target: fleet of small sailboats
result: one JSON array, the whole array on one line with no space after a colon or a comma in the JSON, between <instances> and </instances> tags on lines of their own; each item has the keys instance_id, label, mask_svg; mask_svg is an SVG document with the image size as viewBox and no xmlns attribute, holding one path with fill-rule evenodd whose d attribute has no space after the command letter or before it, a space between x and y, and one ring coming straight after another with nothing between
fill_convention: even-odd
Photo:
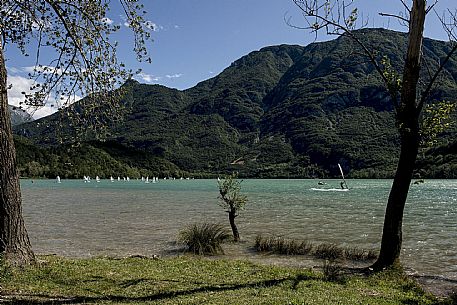
<instances>
[{"instance_id":1,"label":"fleet of small sailboats","mask_svg":"<svg viewBox=\"0 0 457 305\"><path fill-rule=\"evenodd\" d=\"M160 177L153 177L150 180L148 175L146 178L142 177L141 178L141 181L145 183L155 183L159 182ZM117 181L123 181L128 182L131 180L129 176L123 177L117 176ZM91 181L91 177L89 176L84 175L83 178L83 182L86 183L90 183ZM96 182L98 183L102 181L102 179L97 175L95 179ZM61 179L60 176L56 176L56 183L61 183ZM113 176L110 176L109 181L111 182L115 182L116 180ZM165 177L162 179L167 180L167 179L171 180L175 180L175 178L169 178ZM190 180L190 178L186 178L186 180ZM136 179L136 180L140 180L140 179ZM180 179L183 180L183 178Z\"/></svg>"}]
</instances>

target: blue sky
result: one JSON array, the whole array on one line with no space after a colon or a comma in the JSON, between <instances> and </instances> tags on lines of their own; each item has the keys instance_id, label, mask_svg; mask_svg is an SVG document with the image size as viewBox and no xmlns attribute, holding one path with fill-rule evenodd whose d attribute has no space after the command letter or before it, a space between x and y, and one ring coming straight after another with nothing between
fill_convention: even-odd
<instances>
[{"instance_id":1,"label":"blue sky","mask_svg":"<svg viewBox=\"0 0 457 305\"><path fill-rule=\"evenodd\" d=\"M149 46L153 64L137 63L131 51L132 42L128 29L124 27L117 37L120 42L119 56L131 69L142 68L144 73L135 77L142 83L159 84L180 89L186 89L218 74L235 60L248 53L266 46L281 44L293 44L306 45L314 41L314 36L307 31L298 30L290 27L284 22L284 17L289 18L294 25L305 25L298 9L290 0L144 0L147 20L156 25L152 35L153 41ZM403 10L400 0L355 0L355 5L359 8L360 16L368 20L369 27L382 27L406 31L395 19L378 16L378 12L383 12L396 14ZM17 104L21 98L20 93L27 83L25 71L34 64L23 59L15 48L8 48L6 52L9 82L13 84L13 89L9 91L10 104ZM426 36L442 40L446 40L443 30L431 12L427 22ZM107 16L113 21L123 26L123 16L115 4ZM448 8L456 9L455 0L440 0L436 10L441 13ZM51 109L43 109L36 116L48 114ZM329 39L322 34L318 40Z\"/></svg>"}]
</instances>

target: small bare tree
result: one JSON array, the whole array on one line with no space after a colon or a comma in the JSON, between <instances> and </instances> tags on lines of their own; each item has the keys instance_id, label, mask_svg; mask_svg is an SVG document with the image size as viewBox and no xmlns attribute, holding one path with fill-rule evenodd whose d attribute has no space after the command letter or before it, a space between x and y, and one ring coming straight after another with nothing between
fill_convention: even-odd
<instances>
[{"instance_id":1,"label":"small bare tree","mask_svg":"<svg viewBox=\"0 0 457 305\"><path fill-rule=\"evenodd\" d=\"M219 192L220 206L224 208L228 214L230 224L235 242L238 242L240 239L239 231L235 223L235 218L239 215L239 211L243 210L245 206L248 201L246 196L241 194L241 184L242 180L238 180L236 174L233 174L219 181L218 182Z\"/></svg>"},{"instance_id":2,"label":"small bare tree","mask_svg":"<svg viewBox=\"0 0 457 305\"><path fill-rule=\"evenodd\" d=\"M97 128L104 125L106 118L116 113L119 108L121 93L114 90L126 79L132 75L132 71L126 69L123 63L119 62L116 55L118 44L108 38L121 27L115 24L107 16L111 0L2 0L0 6L0 235L0 252L11 265L32 264L35 260L22 216L21 195L16 165L16 156L8 108L7 85L7 72L5 64L5 47L9 45L9 51L15 50L24 56L34 55L36 62L34 70L29 76L35 81L30 94L25 94L24 106L40 107L55 99L55 105L67 113L69 118L74 118L72 125L87 124L96 133L102 132ZM138 0L119 0L119 4L123 8L128 24L134 35L133 48L139 60L149 61L145 44L150 35L147 29L150 25L144 19L143 7ZM85 96L84 107L71 107L76 95Z\"/></svg>"},{"instance_id":3,"label":"small bare tree","mask_svg":"<svg viewBox=\"0 0 457 305\"><path fill-rule=\"evenodd\" d=\"M455 32L457 25L457 14L448 9L447 16L439 17L444 28L449 38L449 51L445 57L434 63L425 65L427 69L426 78L421 78L423 33L425 21L427 14L433 11L438 0L429 3L425 0L400 1L404 9L404 14L379 13L380 15L396 18L408 28L408 44L405 53L403 70L400 74L391 66L388 58L379 54L376 50L366 44L354 29L366 26L358 17L359 13L352 0L293 0L305 18L307 25L299 28L308 29L316 35L321 30L331 35L344 36L351 38L364 56L366 56L375 68L385 85L395 109L396 123L400 136L400 155L395 176L389 196L386 208L380 254L373 267L376 271L392 265L399 260L402 241L402 223L405 204L409 190L422 135L421 128L423 118L422 111L427 102L429 102L431 92L437 85L437 80L444 67L449 60L457 51L457 38ZM412 2L410 6L407 2ZM356 23L361 23L360 27Z\"/></svg>"}]
</instances>

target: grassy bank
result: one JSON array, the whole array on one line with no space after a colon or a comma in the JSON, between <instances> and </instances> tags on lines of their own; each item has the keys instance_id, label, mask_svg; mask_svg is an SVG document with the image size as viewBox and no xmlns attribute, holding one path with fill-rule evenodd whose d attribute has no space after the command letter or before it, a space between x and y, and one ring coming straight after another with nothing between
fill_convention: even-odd
<instances>
[{"instance_id":1,"label":"grassy bank","mask_svg":"<svg viewBox=\"0 0 457 305\"><path fill-rule=\"evenodd\" d=\"M341 277L336 281L332 281L323 274L303 269L258 265L245 261L211 260L189 256L161 259L127 258L123 259L102 258L84 259L69 259L51 256L40 257L40 266L17 270L2 269L0 274L1 302L8 304L72 304L91 303L114 304L351 304L435 304L436 300L431 296L426 294L410 279L399 272L389 271L369 276L353 275Z\"/></svg>"}]
</instances>

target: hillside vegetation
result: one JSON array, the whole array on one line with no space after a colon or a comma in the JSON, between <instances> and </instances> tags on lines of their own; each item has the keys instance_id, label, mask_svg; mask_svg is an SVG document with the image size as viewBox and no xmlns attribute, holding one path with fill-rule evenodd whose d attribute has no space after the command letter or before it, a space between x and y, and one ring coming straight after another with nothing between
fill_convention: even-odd
<instances>
[{"instance_id":1,"label":"hillside vegetation","mask_svg":"<svg viewBox=\"0 0 457 305\"><path fill-rule=\"evenodd\" d=\"M16 127L16 134L29 139L17 138L19 167L23 176L54 176L58 174L65 177L124 175L136 177L143 175L209 177L237 170L243 177L280 178L332 177L338 175L337 163L341 164L349 177L358 178L392 177L395 170L399 146L393 111L388 95L372 65L362 57L350 39L344 36L328 42L313 43L307 46L285 45L267 47L249 54L234 62L220 74L189 89L181 91L158 85L147 85L131 80L124 84L126 109L122 121L110 127L107 136L102 143L89 135L74 144L74 133L65 123L68 119L61 113ZM457 127L453 127L440 136L436 147L422 150L416 177L457 178L456 147ZM379 29L367 29L355 32L365 43L375 50L380 57L387 56L396 70L401 71L407 34ZM457 59L449 60L432 95L434 101L457 100ZM444 56L450 47L446 42L424 39L424 61L433 66ZM40 169L39 173L33 171L31 167Z\"/></svg>"}]
</instances>

